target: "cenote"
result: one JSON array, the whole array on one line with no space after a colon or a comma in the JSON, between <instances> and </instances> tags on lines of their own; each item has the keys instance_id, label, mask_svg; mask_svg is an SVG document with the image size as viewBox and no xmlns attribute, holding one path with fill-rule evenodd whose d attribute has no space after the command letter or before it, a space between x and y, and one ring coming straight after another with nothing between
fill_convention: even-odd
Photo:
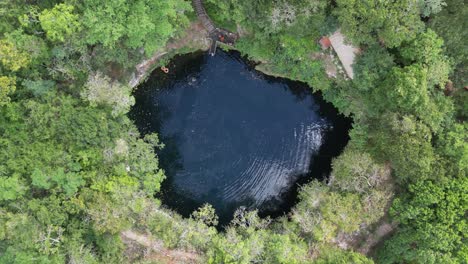
<instances>
[{"instance_id":1,"label":"cenote","mask_svg":"<svg viewBox=\"0 0 468 264\"><path fill-rule=\"evenodd\" d=\"M170 71L167 75L158 69L134 93L137 102L129 114L143 135L156 132L166 147L158 151L160 166L166 171L167 179L163 182L162 191L158 195L166 206L186 216L205 203L212 203L220 219L220 224L224 225L232 219L233 212L241 206L251 209L258 209L261 216L269 215L274 217L287 213L297 201L298 186L314 179L324 180L331 170L331 160L339 154L347 143L350 120L338 114L337 110L304 84L284 79L267 76L255 70L253 65L237 53L218 50L216 56L200 53L177 56L168 65Z\"/></svg>"}]
</instances>

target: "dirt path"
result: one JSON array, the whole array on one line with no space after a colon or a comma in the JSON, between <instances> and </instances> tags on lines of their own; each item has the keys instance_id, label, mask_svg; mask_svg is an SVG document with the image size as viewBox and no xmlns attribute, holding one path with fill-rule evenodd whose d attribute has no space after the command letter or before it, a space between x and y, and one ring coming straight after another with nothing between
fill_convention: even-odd
<instances>
[{"instance_id":1,"label":"dirt path","mask_svg":"<svg viewBox=\"0 0 468 264\"><path fill-rule=\"evenodd\" d=\"M172 250L164 247L163 242L159 240L154 239L147 235L139 234L131 230L128 230L121 233L122 240L127 246L127 256L132 258L139 253L134 248L143 247L145 252L143 258L146 260L153 260L158 262L156 263L165 263L169 264L184 263L190 264L191 263L201 263L202 259L198 254L194 252L190 252L179 250Z\"/></svg>"},{"instance_id":2,"label":"dirt path","mask_svg":"<svg viewBox=\"0 0 468 264\"><path fill-rule=\"evenodd\" d=\"M395 229L397 225L396 223L390 223L387 218L378 225L373 233L369 235L363 244L356 250L359 252L363 254L368 256L371 252L376 246L378 244L386 237L390 235Z\"/></svg>"}]
</instances>

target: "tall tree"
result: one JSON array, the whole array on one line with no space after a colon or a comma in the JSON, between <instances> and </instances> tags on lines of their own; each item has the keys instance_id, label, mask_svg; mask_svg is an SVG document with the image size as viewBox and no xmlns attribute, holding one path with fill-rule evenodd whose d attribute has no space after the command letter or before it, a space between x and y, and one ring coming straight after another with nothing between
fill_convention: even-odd
<instances>
[{"instance_id":1,"label":"tall tree","mask_svg":"<svg viewBox=\"0 0 468 264\"><path fill-rule=\"evenodd\" d=\"M73 13L74 7L70 5L64 4L58 4L52 9L46 9L41 12L38 17L42 28L43 28L46 33L47 38L53 41L60 41L64 42L65 38L78 31L80 28L79 16Z\"/></svg>"},{"instance_id":2,"label":"tall tree","mask_svg":"<svg viewBox=\"0 0 468 264\"><path fill-rule=\"evenodd\" d=\"M419 181L409 187L409 193L402 198L396 199L390 211L391 215L401 224L397 233L385 242L385 246L381 250L379 257L380 263L399 263L403 262L420 263L464 263L468 256L468 249L466 245L465 236L468 230L468 224L465 213L468 209L468 181L466 177L452 179L446 179L437 182L429 181Z\"/></svg>"},{"instance_id":3,"label":"tall tree","mask_svg":"<svg viewBox=\"0 0 468 264\"><path fill-rule=\"evenodd\" d=\"M16 89L16 77L0 76L0 106L4 105L10 102L9 94L13 93Z\"/></svg>"},{"instance_id":4,"label":"tall tree","mask_svg":"<svg viewBox=\"0 0 468 264\"><path fill-rule=\"evenodd\" d=\"M466 39L468 39L468 22L466 18L468 15L468 6L464 0L446 0L447 6L439 13L432 18L430 20L428 24L435 32L444 39L445 46L447 53L452 59L455 65L455 70L451 79L454 81L456 87L462 87L468 84L467 78L468 66L468 49L466 49Z\"/></svg>"},{"instance_id":5,"label":"tall tree","mask_svg":"<svg viewBox=\"0 0 468 264\"><path fill-rule=\"evenodd\" d=\"M391 1L369 0L337 0L338 7L335 12L341 25L342 30L352 41L358 44L371 44L378 40L388 47L397 47L404 41L411 40L415 34L422 30L424 26L419 16L418 0L403 0Z\"/></svg>"},{"instance_id":6,"label":"tall tree","mask_svg":"<svg viewBox=\"0 0 468 264\"><path fill-rule=\"evenodd\" d=\"M177 28L184 25L188 22L184 12L190 9L190 4L182 0L168 1L140 0L132 1L117 0L104 2L93 0L84 0L83 9L83 25L87 28L86 40L90 45L100 44L112 49L117 48L119 44L123 44L130 48L134 49L143 47L148 55L153 53L157 49L163 46L170 37L173 37Z\"/></svg>"},{"instance_id":7,"label":"tall tree","mask_svg":"<svg viewBox=\"0 0 468 264\"><path fill-rule=\"evenodd\" d=\"M446 4L445 0L419 0L419 3L422 16L427 17L431 15L436 14L442 10L447 4Z\"/></svg>"}]
</instances>

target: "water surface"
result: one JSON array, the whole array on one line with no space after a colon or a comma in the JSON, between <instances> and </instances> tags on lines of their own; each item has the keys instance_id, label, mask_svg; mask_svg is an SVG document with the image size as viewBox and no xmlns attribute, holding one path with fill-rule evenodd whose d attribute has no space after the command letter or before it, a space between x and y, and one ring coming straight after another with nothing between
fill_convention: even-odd
<instances>
[{"instance_id":1,"label":"water surface","mask_svg":"<svg viewBox=\"0 0 468 264\"><path fill-rule=\"evenodd\" d=\"M135 93L136 103L130 114L143 134L157 132L165 145L164 149L158 152L160 162L168 177L162 187L162 202L185 216L207 201L214 206L223 224L230 220L235 209L240 206L259 209L262 214L278 215L287 211L295 201L298 184L306 182L313 178L323 179L329 172L331 158L339 153L348 140L349 121L339 116L331 105L326 103L317 95L313 95L310 88L300 83L266 76L254 70L251 64L243 60L237 53L218 51L214 57L201 53L178 56L168 66L171 72L167 75L157 69L146 83L142 84Z\"/></svg>"}]
</instances>

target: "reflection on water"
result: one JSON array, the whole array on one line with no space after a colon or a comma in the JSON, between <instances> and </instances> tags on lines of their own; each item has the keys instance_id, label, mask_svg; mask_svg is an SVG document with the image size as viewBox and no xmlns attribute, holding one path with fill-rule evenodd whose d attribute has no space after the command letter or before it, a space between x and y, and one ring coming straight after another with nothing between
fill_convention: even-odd
<instances>
[{"instance_id":1,"label":"reflection on water","mask_svg":"<svg viewBox=\"0 0 468 264\"><path fill-rule=\"evenodd\" d=\"M297 187L295 183L302 183L312 178L321 178L329 172L331 157L339 153L347 140L348 121L338 116L333 108L311 93L310 89L301 84L281 79L268 77L255 71L235 53L220 52L214 57L201 54L194 54L177 57L169 66L171 72L166 75L157 70L135 93L137 103L130 114L143 134L157 132L166 146L159 154L162 167L166 170L168 178L163 185L163 202L186 216L204 202L213 203L224 224L230 219L235 208L241 206L259 209L265 213L272 214L284 212L292 205Z\"/></svg>"}]
</instances>

